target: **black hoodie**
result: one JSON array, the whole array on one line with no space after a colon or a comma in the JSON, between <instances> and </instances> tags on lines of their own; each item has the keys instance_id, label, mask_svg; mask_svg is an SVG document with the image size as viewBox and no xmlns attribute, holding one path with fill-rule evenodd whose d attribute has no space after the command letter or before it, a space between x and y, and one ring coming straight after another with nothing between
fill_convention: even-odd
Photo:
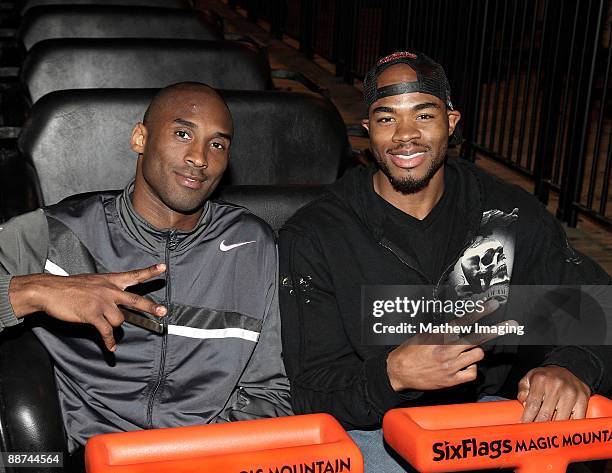
<instances>
[{"instance_id":1,"label":"black hoodie","mask_svg":"<svg viewBox=\"0 0 612 473\"><path fill-rule=\"evenodd\" d=\"M461 259L467 249L493 240L503 246L507 267L506 285L567 284L610 284L610 278L597 264L571 248L560 224L535 198L518 187L500 181L467 162L448 158L445 167L446 179L452 179L456 202L456 222L463 222L463 228L447 228L465 236L465 246L440 249L446 253L446 268L437 281L428 281L414 258L402 251L394 240L398 236L385 234L385 214L376 203L372 180L376 167L354 169L330 187L327 194L300 210L280 231L281 310L284 360L291 383L293 407L296 413L327 412L332 414L348 428L378 428L387 409L414 404L470 401L483 394L516 395L516 376L522 376L532 367L555 364L567 368L588 385L593 392L607 392L612 386L610 373L611 353L609 347L582 347L570 346L530 351L526 360L508 348L496 347L479 365L479 376L476 382L437 392L393 391L387 375L386 358L394 346L363 345L361 341L361 291L363 285L416 285L450 283L469 292L475 287L461 270Z\"/></svg>"}]
</instances>

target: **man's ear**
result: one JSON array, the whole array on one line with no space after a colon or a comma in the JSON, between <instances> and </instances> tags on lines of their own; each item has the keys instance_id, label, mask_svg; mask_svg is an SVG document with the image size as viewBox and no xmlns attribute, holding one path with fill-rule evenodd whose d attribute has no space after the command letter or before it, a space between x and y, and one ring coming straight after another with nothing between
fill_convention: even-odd
<instances>
[{"instance_id":1,"label":"man's ear","mask_svg":"<svg viewBox=\"0 0 612 473\"><path fill-rule=\"evenodd\" d=\"M369 133L369 119L362 119L361 122L362 127L366 129Z\"/></svg>"},{"instance_id":2,"label":"man's ear","mask_svg":"<svg viewBox=\"0 0 612 473\"><path fill-rule=\"evenodd\" d=\"M455 110L448 110L447 113L448 114L449 130L448 134L450 137L453 133L457 125L461 118L461 115L459 111Z\"/></svg>"},{"instance_id":3,"label":"man's ear","mask_svg":"<svg viewBox=\"0 0 612 473\"><path fill-rule=\"evenodd\" d=\"M131 149L138 154L143 154L146 142L147 136L147 130L143 123L139 122L134 127L132 131L131 140Z\"/></svg>"}]
</instances>

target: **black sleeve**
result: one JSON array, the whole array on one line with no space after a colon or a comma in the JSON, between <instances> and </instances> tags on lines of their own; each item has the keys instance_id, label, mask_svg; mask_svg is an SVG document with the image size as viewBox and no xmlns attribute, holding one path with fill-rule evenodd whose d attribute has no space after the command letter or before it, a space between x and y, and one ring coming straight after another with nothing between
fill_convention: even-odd
<instances>
[{"instance_id":1,"label":"black sleeve","mask_svg":"<svg viewBox=\"0 0 612 473\"><path fill-rule=\"evenodd\" d=\"M280 302L282 326L283 355L291 386L293 410L296 414L320 412L332 413L346 428L379 428L384 413L404 401L418 397L421 393L397 393L391 388L386 369L387 351L365 360L358 354L347 335L347 330L353 331L356 327L346 327L338 303L327 263L317 245L307 237L283 229L280 234ZM354 323L359 327L361 314L354 314Z\"/></svg>"},{"instance_id":2,"label":"black sleeve","mask_svg":"<svg viewBox=\"0 0 612 473\"><path fill-rule=\"evenodd\" d=\"M532 239L533 243L530 261L531 284L590 285L610 285L611 281L610 276L595 262L571 247L563 228L556 218L541 205L540 210L541 223ZM555 365L565 367L591 388L592 393L610 394L612 390L612 346L559 346L549 350L542 365ZM608 325L612 327L612 320L608 320Z\"/></svg>"}]
</instances>

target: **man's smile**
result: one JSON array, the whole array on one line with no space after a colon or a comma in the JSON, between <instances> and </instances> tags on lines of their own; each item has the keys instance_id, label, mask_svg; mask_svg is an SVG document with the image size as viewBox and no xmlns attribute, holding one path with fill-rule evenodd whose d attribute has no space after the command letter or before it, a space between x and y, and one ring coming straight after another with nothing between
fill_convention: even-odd
<instances>
[{"instance_id":1,"label":"man's smile","mask_svg":"<svg viewBox=\"0 0 612 473\"><path fill-rule=\"evenodd\" d=\"M422 151L396 150L387 153L395 166L406 169L410 169L418 166L425 160L426 156L426 152Z\"/></svg>"}]
</instances>

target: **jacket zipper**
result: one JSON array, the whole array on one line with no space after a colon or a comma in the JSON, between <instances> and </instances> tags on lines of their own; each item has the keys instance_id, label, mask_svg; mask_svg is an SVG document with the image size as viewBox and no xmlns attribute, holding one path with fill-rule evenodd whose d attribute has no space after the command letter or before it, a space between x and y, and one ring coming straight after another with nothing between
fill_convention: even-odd
<instances>
[{"instance_id":1,"label":"jacket zipper","mask_svg":"<svg viewBox=\"0 0 612 473\"><path fill-rule=\"evenodd\" d=\"M383 239L378 242L380 246L384 247L386 249L392 253L396 258L406 266L422 276L425 281L429 283L433 283L425 274L418 269L411 265L403 259L398 250L391 247L389 240Z\"/></svg>"},{"instance_id":2,"label":"jacket zipper","mask_svg":"<svg viewBox=\"0 0 612 473\"><path fill-rule=\"evenodd\" d=\"M393 249L385 239L378 241L379 245L383 247L392 253L400 262L420 275L428 282L432 284L434 283L426 275L416 268L406 262L402 257L397 250ZM455 265L458 259L458 258L445 269L435 285L433 289L433 299L437 298L439 290L440 285L443 279L448 273L451 268ZM464 252L472 243L472 239L468 237L468 242L464 246L459 252L457 257L460 257Z\"/></svg>"},{"instance_id":3,"label":"jacket zipper","mask_svg":"<svg viewBox=\"0 0 612 473\"><path fill-rule=\"evenodd\" d=\"M160 363L157 380L149 398L147 412L147 423L149 428L153 428L153 409L155 398L163 380L167 346L167 323L168 319L171 315L171 289L170 266L170 251L174 249L176 244L176 230L170 230L167 236L165 250L166 277L165 298L165 304L168 310L167 315L162 318L162 326L163 330L162 339L162 344L160 358Z\"/></svg>"},{"instance_id":4,"label":"jacket zipper","mask_svg":"<svg viewBox=\"0 0 612 473\"><path fill-rule=\"evenodd\" d=\"M472 244L473 238L469 237L467 242L458 253L457 257L442 273L437 283L434 288L434 294L433 292L434 299L438 294L440 285L442 281L452 268L456 264L458 260L468 247Z\"/></svg>"}]
</instances>

